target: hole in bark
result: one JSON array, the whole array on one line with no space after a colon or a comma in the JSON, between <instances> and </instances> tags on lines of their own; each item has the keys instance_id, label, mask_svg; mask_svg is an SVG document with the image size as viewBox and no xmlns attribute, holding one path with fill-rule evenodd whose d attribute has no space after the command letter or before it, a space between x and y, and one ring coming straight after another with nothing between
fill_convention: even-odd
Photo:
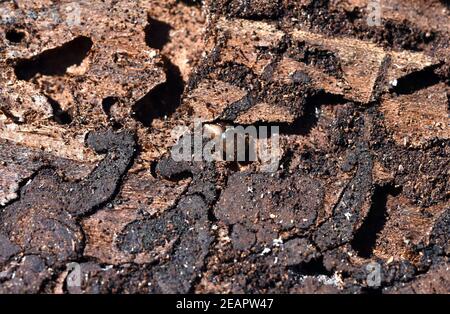
<instances>
[{"instance_id":1,"label":"hole in bark","mask_svg":"<svg viewBox=\"0 0 450 314\"><path fill-rule=\"evenodd\" d=\"M110 117L111 111L112 106L118 102L118 99L119 98L110 96L111 97L107 97L102 100L102 108L106 115Z\"/></svg>"},{"instance_id":2,"label":"hole in bark","mask_svg":"<svg viewBox=\"0 0 450 314\"><path fill-rule=\"evenodd\" d=\"M20 43L25 37L25 33L21 31L18 31L14 29L13 29L6 31L6 32L5 36L8 41L14 43Z\"/></svg>"},{"instance_id":3,"label":"hole in bark","mask_svg":"<svg viewBox=\"0 0 450 314\"><path fill-rule=\"evenodd\" d=\"M356 232L351 244L353 249L357 252L358 256L365 258L371 258L376 242L378 233L383 229L387 218L387 209L386 207L388 195L396 196L401 192L401 188L396 188L391 185L384 186L376 186L372 198L372 203L368 214L360 228Z\"/></svg>"},{"instance_id":4,"label":"hole in bark","mask_svg":"<svg viewBox=\"0 0 450 314\"><path fill-rule=\"evenodd\" d=\"M80 65L89 52L93 44L92 40L87 37L81 36L59 47L45 51L40 54L29 59L24 59L18 60L15 66L15 74L19 80L31 80L36 74L51 75L64 75L69 67L75 65Z\"/></svg>"},{"instance_id":5,"label":"hole in bark","mask_svg":"<svg viewBox=\"0 0 450 314\"><path fill-rule=\"evenodd\" d=\"M48 101L52 108L53 112L53 120L59 124L69 124L72 122L72 118L70 114L66 111L63 110L58 102L52 98L48 96L46 96Z\"/></svg>"},{"instance_id":6,"label":"hole in bark","mask_svg":"<svg viewBox=\"0 0 450 314\"><path fill-rule=\"evenodd\" d=\"M440 79L438 75L434 71L435 67L432 66L422 70L411 73L399 79L396 86L391 90L398 94L411 94L417 91L431 86L439 83Z\"/></svg>"},{"instance_id":7,"label":"hole in bark","mask_svg":"<svg viewBox=\"0 0 450 314\"><path fill-rule=\"evenodd\" d=\"M305 276L313 276L322 275L331 276L332 272L328 271L325 267L323 263L323 257L319 257L319 258L312 259L311 261L303 263L290 267L291 270L296 273Z\"/></svg>"},{"instance_id":8,"label":"hole in bark","mask_svg":"<svg viewBox=\"0 0 450 314\"><path fill-rule=\"evenodd\" d=\"M202 1L200 0L180 0L178 1L186 5L191 6L202 6Z\"/></svg>"},{"instance_id":9,"label":"hole in bark","mask_svg":"<svg viewBox=\"0 0 450 314\"><path fill-rule=\"evenodd\" d=\"M305 106L303 115L297 119L291 124L280 124L280 133L285 134L296 134L305 136L309 134L312 129L317 125L320 115L321 106L344 104L347 102L342 96L322 92L308 98Z\"/></svg>"},{"instance_id":10,"label":"hole in bark","mask_svg":"<svg viewBox=\"0 0 450 314\"><path fill-rule=\"evenodd\" d=\"M166 82L161 84L154 88L142 98L133 105L134 118L139 121L145 126L150 126L154 118L163 118L173 113L180 104L182 95L184 88L184 83L179 68L175 65L167 58L163 57L166 73Z\"/></svg>"},{"instance_id":11,"label":"hole in bark","mask_svg":"<svg viewBox=\"0 0 450 314\"><path fill-rule=\"evenodd\" d=\"M148 23L144 30L145 32L145 39L146 43L149 47L161 50L169 40L169 33L172 28L169 24L149 17L148 19Z\"/></svg>"}]
</instances>

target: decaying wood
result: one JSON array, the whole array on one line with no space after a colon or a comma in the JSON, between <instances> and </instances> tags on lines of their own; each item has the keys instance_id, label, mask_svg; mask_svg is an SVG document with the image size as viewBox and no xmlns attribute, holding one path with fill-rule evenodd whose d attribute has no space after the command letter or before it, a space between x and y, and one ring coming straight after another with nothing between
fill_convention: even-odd
<instances>
[{"instance_id":1,"label":"decaying wood","mask_svg":"<svg viewBox=\"0 0 450 314\"><path fill-rule=\"evenodd\" d=\"M211 293L361 293L375 289L384 293L448 293L450 166L449 8L444 1L384 1L380 26L368 26L369 1L320 1L300 0L214 1L138 0L79 1L75 8L65 1L40 0L30 1L1 1L0 7L0 292L61 293ZM280 131L279 167L271 173L263 173L261 160L244 162L175 161L171 154L176 126L191 126L198 117L220 136L225 125L278 126ZM79 263L83 279L80 288L66 285L69 262ZM375 288L366 281L366 265L375 262L381 266L381 282ZM70 19L74 9L79 11L80 23Z\"/></svg>"}]
</instances>

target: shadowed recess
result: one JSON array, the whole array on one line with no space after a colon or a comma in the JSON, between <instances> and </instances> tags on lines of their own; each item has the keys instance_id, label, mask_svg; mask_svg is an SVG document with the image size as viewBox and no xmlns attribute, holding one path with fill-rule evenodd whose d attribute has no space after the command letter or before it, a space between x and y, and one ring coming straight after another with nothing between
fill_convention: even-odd
<instances>
[{"instance_id":1,"label":"shadowed recess","mask_svg":"<svg viewBox=\"0 0 450 314\"><path fill-rule=\"evenodd\" d=\"M102 101L102 108L105 113L108 117L111 115L111 110L112 106L116 104L118 102L118 98L113 96L111 96L104 98Z\"/></svg>"},{"instance_id":2,"label":"shadowed recess","mask_svg":"<svg viewBox=\"0 0 450 314\"><path fill-rule=\"evenodd\" d=\"M413 72L399 79L395 88L392 89L392 91L398 94L411 94L417 91L434 85L439 83L440 79L438 75L433 71L436 69L436 66L431 66L419 71Z\"/></svg>"},{"instance_id":3,"label":"shadowed recess","mask_svg":"<svg viewBox=\"0 0 450 314\"><path fill-rule=\"evenodd\" d=\"M5 37L9 42L16 43L20 43L25 37L25 33L21 31L19 31L15 29L13 29L6 31L5 36Z\"/></svg>"},{"instance_id":4,"label":"shadowed recess","mask_svg":"<svg viewBox=\"0 0 450 314\"><path fill-rule=\"evenodd\" d=\"M182 3L189 6L202 6L202 0L179 0L176 2Z\"/></svg>"},{"instance_id":5,"label":"shadowed recess","mask_svg":"<svg viewBox=\"0 0 450 314\"><path fill-rule=\"evenodd\" d=\"M163 56L163 58L167 80L153 89L142 98L135 103L133 107L133 117L142 123L146 126L150 126L154 118L162 118L173 113L181 103L181 98L184 88L184 83L179 68L175 65L167 58Z\"/></svg>"},{"instance_id":6,"label":"shadowed recess","mask_svg":"<svg viewBox=\"0 0 450 314\"><path fill-rule=\"evenodd\" d=\"M315 258L310 261L302 263L299 264L291 267L289 267L289 270L296 274L304 276L317 276L321 275L330 276L332 275L332 272L328 271L324 265L323 261L323 257L317 257L319 258Z\"/></svg>"},{"instance_id":7,"label":"shadowed recess","mask_svg":"<svg viewBox=\"0 0 450 314\"><path fill-rule=\"evenodd\" d=\"M63 110L58 102L52 98L48 96L46 96L48 101L52 108L54 121L58 123L63 125L65 124L69 124L72 122L72 118L70 114L66 111Z\"/></svg>"},{"instance_id":8,"label":"shadowed recess","mask_svg":"<svg viewBox=\"0 0 450 314\"><path fill-rule=\"evenodd\" d=\"M401 192L401 188L396 188L391 185L384 186L376 186L375 190L372 197L372 204L368 214L360 228L356 232L351 244L353 249L357 252L358 256L365 258L369 258L372 256L374 247L375 247L378 234L384 228L387 217L387 209L386 207L388 195L396 196Z\"/></svg>"},{"instance_id":9,"label":"shadowed recess","mask_svg":"<svg viewBox=\"0 0 450 314\"><path fill-rule=\"evenodd\" d=\"M450 0L440 0L442 4L443 4L449 8L450 8Z\"/></svg>"},{"instance_id":10,"label":"shadowed recess","mask_svg":"<svg viewBox=\"0 0 450 314\"><path fill-rule=\"evenodd\" d=\"M166 45L169 40L169 34L172 27L168 24L164 22L148 17L148 23L144 29L145 33L145 40L147 45L152 48L157 49L161 49Z\"/></svg>"},{"instance_id":11,"label":"shadowed recess","mask_svg":"<svg viewBox=\"0 0 450 314\"><path fill-rule=\"evenodd\" d=\"M323 92L319 92L319 93L308 98L305 106L303 115L298 118L291 124L283 123L279 124L280 126L280 133L285 134L296 134L305 136L309 134L313 128L317 125L319 117L318 112L322 106L344 104L348 102L345 98L339 95L336 95Z\"/></svg>"},{"instance_id":12,"label":"shadowed recess","mask_svg":"<svg viewBox=\"0 0 450 314\"><path fill-rule=\"evenodd\" d=\"M16 76L20 80L29 80L38 74L56 76L64 75L69 67L75 65L80 65L87 55L92 47L93 43L91 39L84 36L80 36L56 48L47 50L38 55L31 58L18 60L14 67Z\"/></svg>"}]
</instances>

